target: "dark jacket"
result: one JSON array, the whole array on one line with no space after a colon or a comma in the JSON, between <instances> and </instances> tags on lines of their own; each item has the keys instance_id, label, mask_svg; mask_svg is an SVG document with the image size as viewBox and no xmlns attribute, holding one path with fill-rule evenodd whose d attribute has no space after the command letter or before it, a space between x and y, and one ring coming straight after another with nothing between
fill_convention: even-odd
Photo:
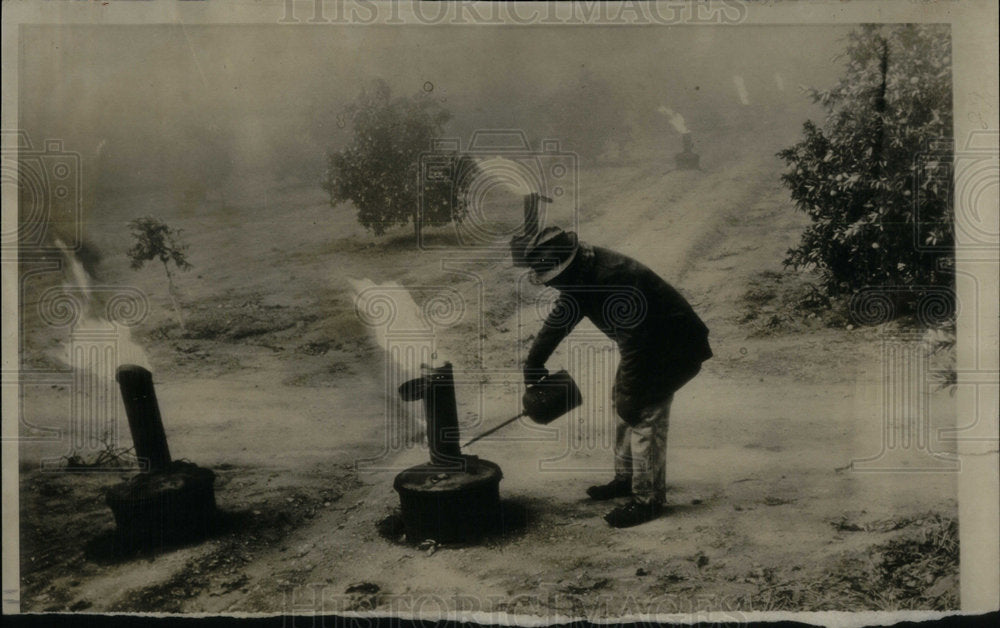
<instances>
[{"instance_id":1,"label":"dark jacket","mask_svg":"<svg viewBox=\"0 0 1000 628\"><path fill-rule=\"evenodd\" d=\"M629 424L637 423L641 409L664 400L697 374L703 361L712 357L707 328L688 303L676 290L643 264L613 251L582 244L572 268L573 285L559 287L560 295L529 351L526 368L541 368L559 344L585 316L618 345L621 358L615 381L614 396L617 413Z\"/></svg>"}]
</instances>

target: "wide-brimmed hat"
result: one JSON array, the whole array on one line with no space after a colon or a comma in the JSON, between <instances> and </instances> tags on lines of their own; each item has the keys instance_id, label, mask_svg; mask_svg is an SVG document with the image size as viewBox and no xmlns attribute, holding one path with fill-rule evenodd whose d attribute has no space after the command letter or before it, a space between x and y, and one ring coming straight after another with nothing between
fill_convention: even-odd
<instances>
[{"instance_id":1,"label":"wide-brimmed hat","mask_svg":"<svg viewBox=\"0 0 1000 628\"><path fill-rule=\"evenodd\" d=\"M575 258L579 247L576 232L566 231L550 225L538 233L525 248L525 257L527 264L533 271L531 278L532 283L543 284L556 278L568 268Z\"/></svg>"}]
</instances>

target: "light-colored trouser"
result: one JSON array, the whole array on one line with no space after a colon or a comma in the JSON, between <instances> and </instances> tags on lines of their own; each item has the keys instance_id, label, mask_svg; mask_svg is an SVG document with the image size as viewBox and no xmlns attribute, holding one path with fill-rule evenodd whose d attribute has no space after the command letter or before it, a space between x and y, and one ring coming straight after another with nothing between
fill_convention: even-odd
<instances>
[{"instance_id":1,"label":"light-colored trouser","mask_svg":"<svg viewBox=\"0 0 1000 628\"><path fill-rule=\"evenodd\" d=\"M666 449L670 410L674 395L670 395L662 402L648 406L641 411L639 423L634 428L619 418L616 428L615 459L615 471L616 479L632 479L632 491L637 501L648 503L653 501L664 502L666 490Z\"/></svg>"}]
</instances>

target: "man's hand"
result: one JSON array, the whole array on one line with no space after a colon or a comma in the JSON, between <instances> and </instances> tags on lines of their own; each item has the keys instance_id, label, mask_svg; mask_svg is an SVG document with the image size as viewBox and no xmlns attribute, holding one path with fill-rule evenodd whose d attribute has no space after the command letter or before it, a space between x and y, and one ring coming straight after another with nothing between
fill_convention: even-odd
<instances>
[{"instance_id":1,"label":"man's hand","mask_svg":"<svg viewBox=\"0 0 1000 628\"><path fill-rule=\"evenodd\" d=\"M526 386L532 386L536 384L544 378L548 376L548 371L543 367L530 367L526 366L524 369L524 381Z\"/></svg>"}]
</instances>

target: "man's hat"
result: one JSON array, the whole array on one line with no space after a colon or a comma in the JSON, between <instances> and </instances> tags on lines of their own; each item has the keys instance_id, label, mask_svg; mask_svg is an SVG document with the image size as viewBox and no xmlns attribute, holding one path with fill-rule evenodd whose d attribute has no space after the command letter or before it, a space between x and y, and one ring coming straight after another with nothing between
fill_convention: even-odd
<instances>
[{"instance_id":1,"label":"man's hat","mask_svg":"<svg viewBox=\"0 0 1000 628\"><path fill-rule=\"evenodd\" d=\"M525 248L525 257L527 264L534 272L531 281L536 284L543 284L554 279L567 269L575 258L579 247L576 233L571 231L567 232L557 227L551 226L545 228L532 239Z\"/></svg>"}]
</instances>

